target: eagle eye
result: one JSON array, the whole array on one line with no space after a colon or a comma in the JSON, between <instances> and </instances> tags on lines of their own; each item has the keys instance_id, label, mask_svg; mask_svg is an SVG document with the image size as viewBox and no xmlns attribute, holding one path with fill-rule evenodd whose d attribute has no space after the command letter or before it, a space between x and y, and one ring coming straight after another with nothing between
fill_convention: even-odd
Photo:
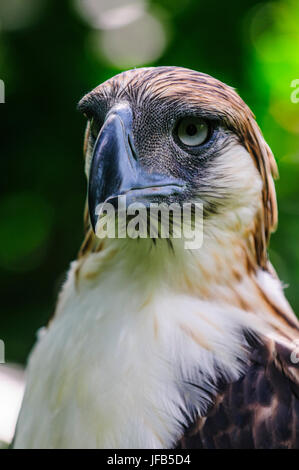
<instances>
[{"instance_id":1,"label":"eagle eye","mask_svg":"<svg viewBox=\"0 0 299 470\"><path fill-rule=\"evenodd\" d=\"M185 117L178 122L175 133L177 138L179 142L185 146L191 147L195 147L199 146L203 144L209 139L210 131L208 123L201 119L196 117Z\"/></svg>"}]
</instances>

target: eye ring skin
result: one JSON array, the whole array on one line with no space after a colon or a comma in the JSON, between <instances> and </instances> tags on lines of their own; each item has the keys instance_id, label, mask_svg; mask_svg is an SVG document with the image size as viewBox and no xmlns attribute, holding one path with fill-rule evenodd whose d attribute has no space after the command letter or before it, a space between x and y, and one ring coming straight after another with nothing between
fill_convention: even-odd
<instances>
[{"instance_id":1,"label":"eye ring skin","mask_svg":"<svg viewBox=\"0 0 299 470\"><path fill-rule=\"evenodd\" d=\"M199 118L189 117L191 118L183 118L178 124L176 129L178 137L181 142L187 146L194 147L204 144L208 137L209 133L209 124L203 120Z\"/></svg>"},{"instance_id":2,"label":"eye ring skin","mask_svg":"<svg viewBox=\"0 0 299 470\"><path fill-rule=\"evenodd\" d=\"M186 153L199 156L209 150L215 141L217 137L218 132L217 131L217 123L211 120L203 119L204 122L208 124L208 133L206 138L203 143L196 146L191 146L184 144L178 136L178 127L182 121L182 120L188 118L188 119L197 118L194 116L186 116L179 119L176 123L173 129L172 134L173 139L175 143L178 147L186 152Z\"/></svg>"}]
</instances>

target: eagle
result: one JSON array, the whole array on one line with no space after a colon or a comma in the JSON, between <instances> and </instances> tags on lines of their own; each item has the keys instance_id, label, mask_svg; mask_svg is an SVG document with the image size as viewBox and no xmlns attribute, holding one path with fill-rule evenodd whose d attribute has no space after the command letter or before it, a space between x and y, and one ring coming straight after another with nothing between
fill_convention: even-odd
<instances>
[{"instance_id":1,"label":"eagle","mask_svg":"<svg viewBox=\"0 0 299 470\"><path fill-rule=\"evenodd\" d=\"M85 216L85 237L76 260L72 262L58 299L55 314L39 335L28 362L26 389L15 433L14 448L192 449L197 448L299 448L299 370L297 353L299 334L299 322L284 296L283 287L268 258L267 249L270 236L277 224L277 206L273 179L278 175L275 160L251 111L233 88L206 74L180 67L163 66L127 70L101 84L81 99L77 108L88 118L84 142L85 168L88 184ZM116 201L125 194L130 202L144 203L147 211L151 203L202 205L202 244L196 248L186 248L183 237L117 237L101 236L99 222L103 216L102 207L109 200L118 213Z\"/></svg>"}]
</instances>

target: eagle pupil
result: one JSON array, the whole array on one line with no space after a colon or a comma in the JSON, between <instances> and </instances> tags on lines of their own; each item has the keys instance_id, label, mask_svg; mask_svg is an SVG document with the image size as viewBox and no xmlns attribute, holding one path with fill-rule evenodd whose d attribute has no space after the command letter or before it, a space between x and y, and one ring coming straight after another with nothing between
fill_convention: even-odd
<instances>
[{"instance_id":1,"label":"eagle pupil","mask_svg":"<svg viewBox=\"0 0 299 470\"><path fill-rule=\"evenodd\" d=\"M194 136L197 132L197 128L196 125L192 124L189 124L186 129L186 133L190 136Z\"/></svg>"}]
</instances>

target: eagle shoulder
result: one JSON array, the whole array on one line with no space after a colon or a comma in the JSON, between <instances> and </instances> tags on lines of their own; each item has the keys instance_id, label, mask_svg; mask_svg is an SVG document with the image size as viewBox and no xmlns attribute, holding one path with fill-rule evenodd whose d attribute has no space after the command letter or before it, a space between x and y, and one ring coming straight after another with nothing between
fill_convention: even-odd
<instances>
[{"instance_id":1,"label":"eagle shoulder","mask_svg":"<svg viewBox=\"0 0 299 470\"><path fill-rule=\"evenodd\" d=\"M247 370L237 381L223 385L205 417L198 418L186 431L184 435L177 444L177 448L207 448L211 449L222 448L247 448L258 449L299 448L299 361L296 354L296 344L264 338L262 343L257 342L253 345Z\"/></svg>"}]
</instances>

